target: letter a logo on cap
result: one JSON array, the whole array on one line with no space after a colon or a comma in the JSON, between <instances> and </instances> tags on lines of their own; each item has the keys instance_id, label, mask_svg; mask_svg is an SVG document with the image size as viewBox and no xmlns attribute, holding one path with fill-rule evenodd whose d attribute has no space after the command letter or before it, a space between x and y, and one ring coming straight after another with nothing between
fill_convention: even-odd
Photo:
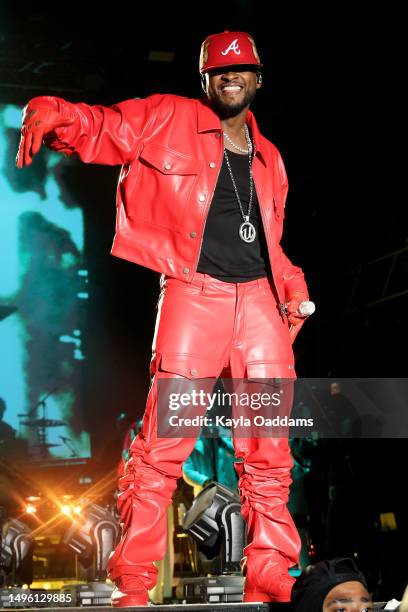
<instances>
[{"instance_id":1,"label":"letter a logo on cap","mask_svg":"<svg viewBox=\"0 0 408 612\"><path fill-rule=\"evenodd\" d=\"M240 55L241 54L241 50L239 49L238 40L237 38L233 40L229 46L225 51L221 51L221 54L225 56L226 55L231 51L233 51L236 55Z\"/></svg>"},{"instance_id":2,"label":"letter a logo on cap","mask_svg":"<svg viewBox=\"0 0 408 612\"><path fill-rule=\"evenodd\" d=\"M221 33L211 35L207 37L201 46L199 64L199 69L201 74L211 70L233 65L253 65L258 67L262 67L252 36L244 32L234 32L226 31Z\"/></svg>"}]
</instances>

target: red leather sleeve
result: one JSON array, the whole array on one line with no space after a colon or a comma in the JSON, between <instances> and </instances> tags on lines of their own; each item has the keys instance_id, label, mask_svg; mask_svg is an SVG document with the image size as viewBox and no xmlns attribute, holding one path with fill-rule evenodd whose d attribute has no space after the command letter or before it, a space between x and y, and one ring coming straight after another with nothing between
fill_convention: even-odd
<instances>
[{"instance_id":1,"label":"red leather sleeve","mask_svg":"<svg viewBox=\"0 0 408 612\"><path fill-rule=\"evenodd\" d=\"M285 254L281 246L279 245L281 252L282 267L285 290L285 297L287 302L295 292L305 294L305 300L309 300L309 294L303 271L300 267L294 265Z\"/></svg>"},{"instance_id":2,"label":"red leather sleeve","mask_svg":"<svg viewBox=\"0 0 408 612\"><path fill-rule=\"evenodd\" d=\"M149 124L153 118L151 111L153 96L142 99L132 99L117 103L108 107L97 105L92 106L85 103L73 103L60 99L61 111L68 114L74 112L76 119L72 125L56 128L44 137L44 144L52 150L64 153L69 156L76 155L82 162L109 165L121 165L135 158L139 142Z\"/></svg>"}]
</instances>

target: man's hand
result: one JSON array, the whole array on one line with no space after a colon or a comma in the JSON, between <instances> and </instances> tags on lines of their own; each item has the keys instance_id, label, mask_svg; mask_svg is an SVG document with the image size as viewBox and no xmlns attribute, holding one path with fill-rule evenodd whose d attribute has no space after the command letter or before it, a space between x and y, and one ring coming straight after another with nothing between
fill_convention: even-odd
<instances>
[{"instance_id":1,"label":"man's hand","mask_svg":"<svg viewBox=\"0 0 408 612\"><path fill-rule=\"evenodd\" d=\"M38 153L41 147L44 135L57 127L65 126L74 122L75 118L72 116L70 117L60 112L59 102L57 98L50 96L40 96L30 100L23 110L23 120L21 132L21 137L18 152L16 158L16 166L19 168L30 165L34 156Z\"/></svg>"},{"instance_id":2,"label":"man's hand","mask_svg":"<svg viewBox=\"0 0 408 612\"><path fill-rule=\"evenodd\" d=\"M307 317L299 313L299 307L300 303L308 300L308 296L304 293L296 292L291 296L286 304L286 309L288 314L289 328L289 332L292 344L300 330Z\"/></svg>"}]
</instances>

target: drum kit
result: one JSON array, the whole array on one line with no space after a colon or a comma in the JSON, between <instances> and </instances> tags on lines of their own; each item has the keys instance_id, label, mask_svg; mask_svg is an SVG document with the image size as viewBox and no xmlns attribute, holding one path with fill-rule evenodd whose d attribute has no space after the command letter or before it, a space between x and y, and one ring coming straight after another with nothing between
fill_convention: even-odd
<instances>
[{"instance_id":1,"label":"drum kit","mask_svg":"<svg viewBox=\"0 0 408 612\"><path fill-rule=\"evenodd\" d=\"M49 456L48 449L60 446L63 444L47 442L47 429L51 427L59 427L69 425L65 422L60 420L46 418L46 399L56 391L56 387L46 395L43 399L38 402L30 412L23 414L17 414L19 418L27 418L29 420L21 421L20 425L32 428L37 430L37 435L38 443L30 447L39 458L46 458ZM0 305L0 321L12 314L18 309L13 305ZM16 440L11 441L3 440L0 448L1 454L8 455L8 447L12 446L13 450L17 450ZM43 409L43 418L31 418L37 410L40 405ZM73 454L72 456L76 456L75 451L71 445L68 446L66 440L70 439L60 437L63 443L67 445Z\"/></svg>"},{"instance_id":2,"label":"drum kit","mask_svg":"<svg viewBox=\"0 0 408 612\"><path fill-rule=\"evenodd\" d=\"M77 453L72 445L68 444L69 438L58 436L62 443L48 442L47 432L49 428L60 427L65 427L69 425L66 422L58 419L47 418L46 409L46 399L57 390L56 388L52 390L27 413L23 414L18 414L18 417L26 420L20 421L20 426L31 428L35 431L37 442L30 446L30 454L34 455L36 459L45 459L49 458L49 448L58 447L64 445L68 446L72 457L76 457ZM41 417L33 417L39 407L41 407L43 412Z\"/></svg>"}]
</instances>

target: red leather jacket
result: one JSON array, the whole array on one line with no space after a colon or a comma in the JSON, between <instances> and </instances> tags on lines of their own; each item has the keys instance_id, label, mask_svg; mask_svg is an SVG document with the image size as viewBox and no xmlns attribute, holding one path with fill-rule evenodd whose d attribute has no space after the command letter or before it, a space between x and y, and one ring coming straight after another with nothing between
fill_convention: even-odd
<instances>
[{"instance_id":1,"label":"red leather jacket","mask_svg":"<svg viewBox=\"0 0 408 612\"><path fill-rule=\"evenodd\" d=\"M107 107L82 103L71 103L59 98L60 112L76 119L72 125L58 128L46 135L44 142L51 149L78 156L83 162L122 166L117 187L116 205L117 209L116 230L111 253L117 256L162 273L188 281L192 279L197 267L207 215L223 160L223 142L221 121L207 103L207 98L191 99L174 95L155 94L143 99L131 99ZM280 246L288 185L284 164L276 147L260 133L253 114L248 110L247 122L252 132L255 148L253 175L263 221L274 282L281 304L297 291L309 295L302 270L290 262Z\"/></svg>"}]
</instances>

